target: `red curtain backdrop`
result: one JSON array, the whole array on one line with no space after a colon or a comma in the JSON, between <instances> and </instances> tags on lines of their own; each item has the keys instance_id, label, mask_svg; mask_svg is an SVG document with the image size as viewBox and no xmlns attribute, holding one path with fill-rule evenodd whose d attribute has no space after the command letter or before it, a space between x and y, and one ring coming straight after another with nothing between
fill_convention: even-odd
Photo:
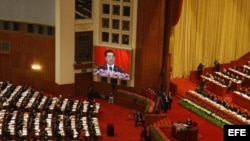
<instances>
[{"instance_id":1,"label":"red curtain backdrop","mask_svg":"<svg viewBox=\"0 0 250 141\"><path fill-rule=\"evenodd\" d=\"M122 68L123 68L124 72L130 74L130 70L131 56L131 51L129 50L113 48L109 47L95 46L94 49L94 67L96 67L101 66L106 64L105 55L105 51L109 49L115 52L115 65L116 65Z\"/></svg>"}]
</instances>

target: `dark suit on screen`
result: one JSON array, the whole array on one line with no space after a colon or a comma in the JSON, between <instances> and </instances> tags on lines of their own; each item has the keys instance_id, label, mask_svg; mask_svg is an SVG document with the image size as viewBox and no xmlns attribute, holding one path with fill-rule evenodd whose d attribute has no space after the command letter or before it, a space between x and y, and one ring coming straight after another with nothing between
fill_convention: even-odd
<instances>
[{"instance_id":1,"label":"dark suit on screen","mask_svg":"<svg viewBox=\"0 0 250 141\"><path fill-rule=\"evenodd\" d=\"M114 65L114 68L113 66L112 71L117 72L124 73L124 70L123 69L119 67ZM109 70L107 65L102 66L98 67L98 71L100 69L106 70Z\"/></svg>"}]
</instances>

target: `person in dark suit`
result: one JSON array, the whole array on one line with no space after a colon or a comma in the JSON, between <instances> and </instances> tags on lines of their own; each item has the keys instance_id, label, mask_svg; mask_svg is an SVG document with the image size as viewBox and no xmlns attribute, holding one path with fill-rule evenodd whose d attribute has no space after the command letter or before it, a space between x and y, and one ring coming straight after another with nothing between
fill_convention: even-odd
<instances>
[{"instance_id":1,"label":"person in dark suit","mask_svg":"<svg viewBox=\"0 0 250 141\"><path fill-rule=\"evenodd\" d=\"M242 111L242 116L247 119L248 119L249 116L248 111L247 109L244 109L243 113Z\"/></svg>"},{"instance_id":2,"label":"person in dark suit","mask_svg":"<svg viewBox=\"0 0 250 141\"><path fill-rule=\"evenodd\" d=\"M201 76L203 72L203 68L205 66L201 63L200 63L197 68L197 78L199 81L200 78L200 74Z\"/></svg>"},{"instance_id":3,"label":"person in dark suit","mask_svg":"<svg viewBox=\"0 0 250 141\"><path fill-rule=\"evenodd\" d=\"M239 107L236 109L236 112L239 116L240 114L241 116L242 112L240 107Z\"/></svg>"},{"instance_id":4,"label":"person in dark suit","mask_svg":"<svg viewBox=\"0 0 250 141\"><path fill-rule=\"evenodd\" d=\"M168 95L164 92L162 95L162 103L164 111L165 114L169 108L169 99Z\"/></svg>"},{"instance_id":5,"label":"person in dark suit","mask_svg":"<svg viewBox=\"0 0 250 141\"><path fill-rule=\"evenodd\" d=\"M200 84L200 90L203 91L204 91L206 83L206 80L204 79L203 78Z\"/></svg>"},{"instance_id":6,"label":"person in dark suit","mask_svg":"<svg viewBox=\"0 0 250 141\"><path fill-rule=\"evenodd\" d=\"M188 116L186 123L189 128L191 128L193 124L193 122L190 116Z\"/></svg>"},{"instance_id":7,"label":"person in dark suit","mask_svg":"<svg viewBox=\"0 0 250 141\"><path fill-rule=\"evenodd\" d=\"M141 141L146 141L146 140L148 136L148 131L146 126L144 126L143 129L140 134L141 138Z\"/></svg>"},{"instance_id":8,"label":"person in dark suit","mask_svg":"<svg viewBox=\"0 0 250 141\"><path fill-rule=\"evenodd\" d=\"M169 103L168 108L170 111L172 104L172 92L170 90L168 93L168 97Z\"/></svg>"},{"instance_id":9,"label":"person in dark suit","mask_svg":"<svg viewBox=\"0 0 250 141\"><path fill-rule=\"evenodd\" d=\"M231 80L230 80L227 85L227 92L231 91L233 87L233 84Z\"/></svg>"},{"instance_id":10,"label":"person in dark suit","mask_svg":"<svg viewBox=\"0 0 250 141\"><path fill-rule=\"evenodd\" d=\"M216 59L214 62L214 67L216 72L219 72L220 70L220 64Z\"/></svg>"},{"instance_id":11,"label":"person in dark suit","mask_svg":"<svg viewBox=\"0 0 250 141\"><path fill-rule=\"evenodd\" d=\"M88 93L88 101L91 101L94 96L94 90L93 86L89 86Z\"/></svg>"},{"instance_id":12,"label":"person in dark suit","mask_svg":"<svg viewBox=\"0 0 250 141\"><path fill-rule=\"evenodd\" d=\"M135 116L135 127L137 127L138 122L141 122L142 126L144 126L145 120L141 112L139 111L138 110Z\"/></svg>"},{"instance_id":13,"label":"person in dark suit","mask_svg":"<svg viewBox=\"0 0 250 141\"><path fill-rule=\"evenodd\" d=\"M106 62L107 62L107 64L99 67L98 66L98 70L101 69L110 71L124 73L124 70L121 68L115 65L115 53L111 50L106 50L104 54Z\"/></svg>"}]
</instances>

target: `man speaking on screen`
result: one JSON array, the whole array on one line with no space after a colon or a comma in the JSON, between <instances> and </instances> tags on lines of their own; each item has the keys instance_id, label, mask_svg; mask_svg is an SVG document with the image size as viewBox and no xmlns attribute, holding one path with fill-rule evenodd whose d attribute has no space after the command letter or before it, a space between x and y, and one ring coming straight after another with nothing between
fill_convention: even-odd
<instances>
[{"instance_id":1,"label":"man speaking on screen","mask_svg":"<svg viewBox=\"0 0 250 141\"><path fill-rule=\"evenodd\" d=\"M124 73L124 70L121 68L115 65L115 53L111 50L106 50L104 54L106 62L107 62L107 64L103 66L98 67L98 71L100 69L107 70L111 72L117 72Z\"/></svg>"}]
</instances>

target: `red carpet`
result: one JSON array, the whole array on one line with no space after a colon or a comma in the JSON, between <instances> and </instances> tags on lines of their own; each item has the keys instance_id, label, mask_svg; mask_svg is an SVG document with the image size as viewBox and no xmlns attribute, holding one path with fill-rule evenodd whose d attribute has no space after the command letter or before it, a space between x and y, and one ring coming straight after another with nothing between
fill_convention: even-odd
<instances>
[{"instance_id":1,"label":"red carpet","mask_svg":"<svg viewBox=\"0 0 250 141\"><path fill-rule=\"evenodd\" d=\"M192 120L198 123L199 131L199 136L198 141L211 141L215 140L218 141L222 141L224 140L223 133L223 129L220 128L212 124L204 119L200 117L194 113L184 108L178 104L179 98L175 97L174 98L173 104L173 108L169 113L169 118L173 121L185 121L187 117L187 116L191 116ZM178 88L177 90L177 94L183 96L181 97L185 97L187 91L191 89L194 89L197 85L194 83L193 83L187 79L183 78L185 79L176 79L170 80L174 83L177 84Z\"/></svg>"},{"instance_id":2,"label":"red carpet","mask_svg":"<svg viewBox=\"0 0 250 141\"><path fill-rule=\"evenodd\" d=\"M197 84L193 83L188 79L184 78L175 78L177 79L173 79L170 81L178 86L177 89L177 94L180 96L185 97L186 93L186 91L191 89L191 90L195 89L196 86L197 88Z\"/></svg>"},{"instance_id":3,"label":"red carpet","mask_svg":"<svg viewBox=\"0 0 250 141\"><path fill-rule=\"evenodd\" d=\"M140 141L140 133L142 129L142 126L135 127L133 120L127 120L129 109L117 106L112 104L108 104L108 101L105 99L98 98L95 100L101 104L100 114L99 117L99 121L102 134L102 141ZM180 100L180 96L174 96L173 98L172 109L167 113L169 118L172 122L177 121L186 121L186 119L189 115L193 121L197 122L199 130L198 141L223 141L223 130L198 116L194 113L184 108L178 104L179 100ZM178 85L177 93L183 97L184 97L187 90L196 88L196 84L194 84L187 79L174 79L173 82ZM107 133L107 124L110 123L114 125L114 136L112 137L107 136L106 131ZM168 137L172 141L179 141L171 136L171 129L164 129L163 131Z\"/></svg>"},{"instance_id":4,"label":"red carpet","mask_svg":"<svg viewBox=\"0 0 250 141\"><path fill-rule=\"evenodd\" d=\"M223 130L200 117L194 113L184 108L178 104L179 99L176 97L174 97L173 106L173 108L168 113L170 120L175 121L186 121L186 120L189 115L192 119L194 121L198 123L199 132L198 141L210 141L214 140L219 141L223 141ZM171 135L170 131L171 131L170 129L168 133L167 131L167 135L171 137ZM171 140L174 141L178 141L176 140ZM174 138L169 138L172 139Z\"/></svg>"},{"instance_id":5,"label":"red carpet","mask_svg":"<svg viewBox=\"0 0 250 141\"><path fill-rule=\"evenodd\" d=\"M111 104L108 104L107 100L103 99L96 99L96 101L101 103L100 119L99 120L102 133L102 140L105 141L139 141L140 139L140 133L142 129L143 128L139 126L137 127L136 128L133 121L127 121L127 118L129 111L128 109ZM178 104L179 100L179 96L178 97L174 96L173 98L172 109L167 113L171 121L186 121L186 119L189 115L192 119L192 120L198 123L199 130L198 141L212 141L214 140L219 141L223 141L223 130L200 117L198 116L194 113L184 108ZM175 79L177 80L173 80L178 86L178 95L180 95L185 96L186 91L190 89L194 89L196 86L196 84L194 84L187 79ZM106 134L107 128L107 124L110 123L114 124L115 128L115 136L113 137L108 137ZM164 131L171 141L179 141L177 140L171 136L171 131L170 129L166 129L162 131Z\"/></svg>"},{"instance_id":6,"label":"red carpet","mask_svg":"<svg viewBox=\"0 0 250 141\"><path fill-rule=\"evenodd\" d=\"M95 100L101 104L101 107L99 117L99 121L102 134L102 141L139 141L140 139L140 133L142 129L142 127L141 126L135 127L135 123L131 120L127 120L129 109L121 107L111 104L110 105L106 99L97 99ZM114 136L112 137L107 136L107 124L111 124L110 123L114 125Z\"/></svg>"}]
</instances>

